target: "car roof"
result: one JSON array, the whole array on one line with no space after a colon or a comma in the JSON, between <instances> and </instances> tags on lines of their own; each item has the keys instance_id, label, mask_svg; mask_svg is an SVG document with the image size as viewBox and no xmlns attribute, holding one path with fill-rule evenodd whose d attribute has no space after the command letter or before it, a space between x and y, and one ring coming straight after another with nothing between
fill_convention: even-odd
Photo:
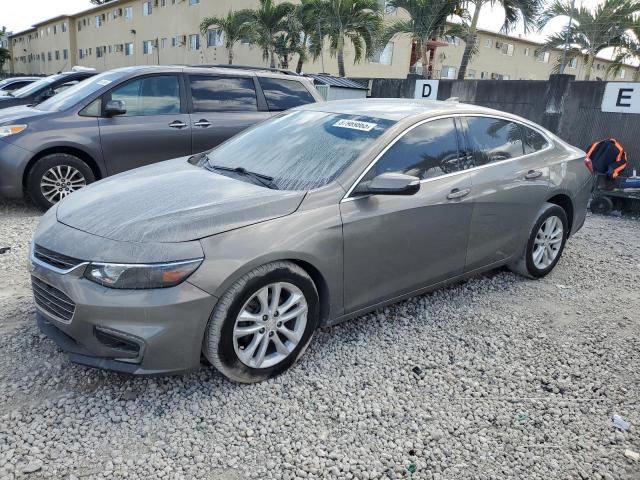
<instances>
[{"instance_id":1,"label":"car roof","mask_svg":"<svg viewBox=\"0 0 640 480\"><path fill-rule=\"evenodd\" d=\"M505 115L516 118L512 115L488 108L452 101L439 101L415 99L379 98L372 99L361 99L339 100L306 105L295 108L297 110L307 110L320 111L343 114L367 116L396 121L412 118L420 118L453 113L481 113Z\"/></svg>"},{"instance_id":2,"label":"car roof","mask_svg":"<svg viewBox=\"0 0 640 480\"><path fill-rule=\"evenodd\" d=\"M7 81L12 82L17 81L34 80L34 81L42 78L44 77L36 77L23 76L19 77L10 77L2 80L3 82Z\"/></svg>"}]
</instances>

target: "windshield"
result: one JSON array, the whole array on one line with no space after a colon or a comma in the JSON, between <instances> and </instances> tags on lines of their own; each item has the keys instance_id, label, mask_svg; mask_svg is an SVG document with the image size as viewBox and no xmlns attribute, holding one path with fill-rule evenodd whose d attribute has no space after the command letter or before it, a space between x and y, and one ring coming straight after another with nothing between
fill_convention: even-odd
<instances>
[{"instance_id":1,"label":"windshield","mask_svg":"<svg viewBox=\"0 0 640 480\"><path fill-rule=\"evenodd\" d=\"M64 76L60 74L56 74L44 78L12 92L12 96L19 98L23 98L28 96L48 86L52 83Z\"/></svg>"},{"instance_id":2,"label":"windshield","mask_svg":"<svg viewBox=\"0 0 640 480\"><path fill-rule=\"evenodd\" d=\"M208 158L209 165L233 168L238 167L273 178L273 183L279 190L307 190L321 187L333 180L385 131L396 122L377 118L313 111L295 111L286 113L234 137L209 153ZM223 170L215 172L224 174Z\"/></svg>"},{"instance_id":3,"label":"windshield","mask_svg":"<svg viewBox=\"0 0 640 480\"><path fill-rule=\"evenodd\" d=\"M105 86L122 77L124 73L118 72L106 72L86 79L39 104L35 106L38 110L49 111L62 111L73 106L99 90Z\"/></svg>"}]
</instances>

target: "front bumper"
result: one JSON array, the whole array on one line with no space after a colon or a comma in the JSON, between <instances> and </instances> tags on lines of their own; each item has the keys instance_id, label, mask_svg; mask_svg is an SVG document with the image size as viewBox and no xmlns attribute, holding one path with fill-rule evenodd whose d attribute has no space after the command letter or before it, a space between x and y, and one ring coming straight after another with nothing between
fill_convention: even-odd
<instances>
[{"instance_id":1,"label":"front bumper","mask_svg":"<svg viewBox=\"0 0 640 480\"><path fill-rule=\"evenodd\" d=\"M22 180L28 163L34 154L30 151L2 140L0 140L0 196L15 198L23 197L23 185Z\"/></svg>"},{"instance_id":2,"label":"front bumper","mask_svg":"<svg viewBox=\"0 0 640 480\"><path fill-rule=\"evenodd\" d=\"M40 264L32 262L31 274L36 279L64 294L75 305L69 319L62 318L42 301L36 303L38 325L43 332L68 354L71 361L79 364L137 375L162 375L183 373L200 367L201 349L205 328L217 299L186 281L177 286L163 289L135 290L117 290L103 287L82 277L86 265L81 265L69 272L63 274L52 270Z\"/></svg>"}]
</instances>

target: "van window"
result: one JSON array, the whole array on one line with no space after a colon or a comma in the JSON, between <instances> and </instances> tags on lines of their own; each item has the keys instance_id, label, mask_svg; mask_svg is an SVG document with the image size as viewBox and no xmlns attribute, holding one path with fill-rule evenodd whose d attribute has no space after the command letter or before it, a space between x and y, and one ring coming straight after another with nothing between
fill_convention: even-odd
<instances>
[{"instance_id":1,"label":"van window","mask_svg":"<svg viewBox=\"0 0 640 480\"><path fill-rule=\"evenodd\" d=\"M179 81L177 76L173 75L157 75L139 78L129 82L112 90L110 96L112 100L119 100L124 102L127 113L123 116L144 116L180 113L181 109Z\"/></svg>"},{"instance_id":2,"label":"van window","mask_svg":"<svg viewBox=\"0 0 640 480\"><path fill-rule=\"evenodd\" d=\"M223 111L227 112L242 111L257 111L257 104L255 88L253 78L220 76L190 75L191 90L194 112L216 112Z\"/></svg>"},{"instance_id":3,"label":"van window","mask_svg":"<svg viewBox=\"0 0 640 480\"><path fill-rule=\"evenodd\" d=\"M314 103L315 99L302 83L294 80L287 80L264 77L260 77L259 82L264 93L270 111L279 111L310 103Z\"/></svg>"},{"instance_id":4,"label":"van window","mask_svg":"<svg viewBox=\"0 0 640 480\"><path fill-rule=\"evenodd\" d=\"M466 117L468 128L468 137L475 154L475 165L478 166L507 159L519 157L524 154L521 129L519 124L498 118L488 117Z\"/></svg>"}]
</instances>

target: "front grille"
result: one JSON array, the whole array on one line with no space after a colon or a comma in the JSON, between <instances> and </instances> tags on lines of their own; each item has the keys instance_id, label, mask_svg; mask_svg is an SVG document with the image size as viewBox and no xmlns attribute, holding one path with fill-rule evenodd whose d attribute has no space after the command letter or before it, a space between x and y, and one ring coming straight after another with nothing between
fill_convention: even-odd
<instances>
[{"instance_id":1,"label":"front grille","mask_svg":"<svg viewBox=\"0 0 640 480\"><path fill-rule=\"evenodd\" d=\"M70 270L84 261L55 252L35 244L33 253L34 257L43 262L56 268L63 270Z\"/></svg>"},{"instance_id":2,"label":"front grille","mask_svg":"<svg viewBox=\"0 0 640 480\"><path fill-rule=\"evenodd\" d=\"M75 303L67 296L64 293L39 279L32 276L32 288L36 304L46 312L55 317L67 322L70 322L75 310Z\"/></svg>"}]
</instances>

